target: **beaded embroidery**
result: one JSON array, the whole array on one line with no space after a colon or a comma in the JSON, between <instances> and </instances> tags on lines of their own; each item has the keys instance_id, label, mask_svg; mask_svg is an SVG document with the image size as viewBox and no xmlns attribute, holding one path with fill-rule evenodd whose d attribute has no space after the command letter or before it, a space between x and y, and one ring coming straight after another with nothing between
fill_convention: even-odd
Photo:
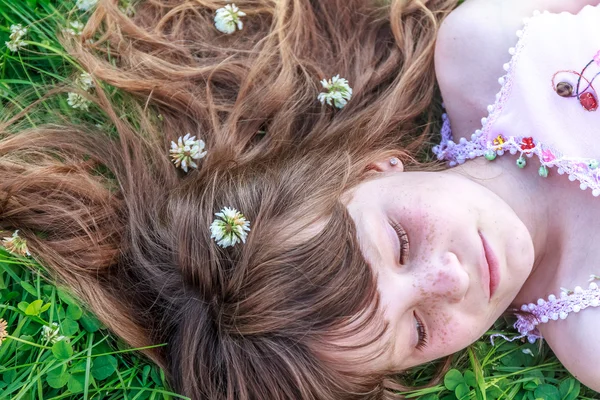
<instances>
[{"instance_id":1,"label":"beaded embroidery","mask_svg":"<svg viewBox=\"0 0 600 400\"><path fill-rule=\"evenodd\" d=\"M471 136L471 141L463 138L456 144L452 139L452 133L448 116L443 114L443 124L441 132L442 139L440 145L433 147L433 151L439 160L447 160L450 167L462 164L468 160L483 156L490 161L508 152L512 155L520 154L515 164L520 168L524 168L527 164L527 159L536 156L540 164L538 171L539 175L544 178L548 176L550 168L556 168L559 175L566 174L570 181L579 181L581 190L591 189L592 193L595 197L600 196L600 162L593 158L567 157L557 150L540 142L529 136L506 136L499 134L492 140L487 139L494 123L500 115L512 90L513 82L512 76L519 60L519 56L527 42L529 19L524 19L524 29L517 31L518 42L515 48L509 48L509 53L512 57L509 63L504 64L504 70L508 73L498 79L502 87L494 104L487 107L489 115L481 120L482 128L475 131ZM600 51L593 56L591 63L600 64ZM535 11L534 17L540 15L540 11Z\"/></svg>"},{"instance_id":2,"label":"beaded embroidery","mask_svg":"<svg viewBox=\"0 0 600 400\"><path fill-rule=\"evenodd\" d=\"M591 79L586 78L584 75L587 69L594 63L600 66L599 58L600 50L594 56L592 60L588 62L581 72L566 70L557 71L552 78L552 85L559 96L567 98L576 97L584 109L588 111L596 111L598 107L598 102L596 98L597 93L593 85L594 80L600 75L600 72L596 73ZM577 78L577 84L575 88L568 82L561 82L555 84L556 76L562 73L574 74ZM581 81L584 80L588 86L581 90Z\"/></svg>"},{"instance_id":3,"label":"beaded embroidery","mask_svg":"<svg viewBox=\"0 0 600 400\"><path fill-rule=\"evenodd\" d=\"M549 322L551 320L566 319L571 312L577 313L586 308L591 307L598 307L600 304L600 291L599 286L593 281L598 278L593 274L588 289L585 290L578 286L572 291L563 290L558 298L554 295L550 295L547 300L542 299L538 299L537 304L531 303L522 305L520 311L514 311L518 319L513 326L518 331L520 335L513 338L509 338L501 334L495 334L491 336L492 344L494 338L500 337L506 340L511 341L526 337L529 342L533 343L538 339L542 339L542 336L537 327L540 324Z\"/></svg>"}]
</instances>

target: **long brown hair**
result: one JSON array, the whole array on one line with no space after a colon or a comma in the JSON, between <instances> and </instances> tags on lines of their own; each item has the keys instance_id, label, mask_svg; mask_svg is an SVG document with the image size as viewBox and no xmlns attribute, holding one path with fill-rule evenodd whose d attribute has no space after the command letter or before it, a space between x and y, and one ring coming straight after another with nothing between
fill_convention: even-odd
<instances>
[{"instance_id":1,"label":"long brown hair","mask_svg":"<svg viewBox=\"0 0 600 400\"><path fill-rule=\"evenodd\" d=\"M119 10L115 1L101 0L78 41L65 40L65 46L98 83L93 101L108 117L119 135L109 135L90 125L47 125L19 131L17 122L29 108L0 126L0 230L19 230L35 257L48 267L55 278L71 287L109 328L133 346L168 343L146 354L166 370L174 389L194 399L348 399L393 397L384 371L349 370L332 356L353 348L337 344L368 330L376 333L357 348L378 340L386 326L378 317L378 298L374 275L359 251L353 223L339 198L364 178L367 165L389 154L400 156L410 169L419 167L414 157L425 147L434 115L431 106L435 91L433 48L439 22L457 2L453 0L239 0L236 5L246 13L244 30L227 36L214 29L213 15L225 1L145 0L132 19ZM226 206L241 210L252 223L247 243L223 250L210 237L209 227L217 211ZM205 141L208 153L189 174L176 169L168 157L169 142L189 132ZM341 110L319 104L320 80L338 74L347 79L354 91L351 101ZM110 85L134 97L128 111L135 123L123 117L105 90Z\"/></svg>"}]
</instances>

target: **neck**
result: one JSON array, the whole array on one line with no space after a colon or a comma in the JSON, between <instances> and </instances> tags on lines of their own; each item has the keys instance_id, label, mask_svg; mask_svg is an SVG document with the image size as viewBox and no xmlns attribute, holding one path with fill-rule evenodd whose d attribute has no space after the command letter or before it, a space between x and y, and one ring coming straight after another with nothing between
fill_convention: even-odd
<instances>
[{"instance_id":1,"label":"neck","mask_svg":"<svg viewBox=\"0 0 600 400\"><path fill-rule=\"evenodd\" d=\"M469 161L464 164L448 170L448 173L460 174L480 184L496 194L510 206L525 225L531 236L535 253L534 263L530 277L540 271L544 271L545 282L537 281L540 285L551 284L550 278L555 276L563 255L563 251L573 237L573 217L577 218L583 206L578 199L593 198L591 193L580 191L576 183L570 182L567 177L558 175L554 169L547 178L540 177L534 159L523 169L517 167L514 156L507 155L490 162L482 157ZM523 296L518 296L518 301Z\"/></svg>"}]
</instances>

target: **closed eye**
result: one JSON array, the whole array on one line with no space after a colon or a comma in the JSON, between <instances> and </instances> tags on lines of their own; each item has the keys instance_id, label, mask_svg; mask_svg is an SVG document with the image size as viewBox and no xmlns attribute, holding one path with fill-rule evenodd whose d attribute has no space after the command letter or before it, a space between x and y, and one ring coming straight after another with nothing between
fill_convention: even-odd
<instances>
[{"instance_id":1,"label":"closed eye","mask_svg":"<svg viewBox=\"0 0 600 400\"><path fill-rule=\"evenodd\" d=\"M419 350L423 350L427 345L428 336L423 322L415 312L414 315L418 336L418 342L416 348Z\"/></svg>"},{"instance_id":2,"label":"closed eye","mask_svg":"<svg viewBox=\"0 0 600 400\"><path fill-rule=\"evenodd\" d=\"M400 244L400 250L399 261L401 265L405 265L407 263L409 254L409 242L407 234L403 227L397 223L392 223L392 226L398 237Z\"/></svg>"}]
</instances>

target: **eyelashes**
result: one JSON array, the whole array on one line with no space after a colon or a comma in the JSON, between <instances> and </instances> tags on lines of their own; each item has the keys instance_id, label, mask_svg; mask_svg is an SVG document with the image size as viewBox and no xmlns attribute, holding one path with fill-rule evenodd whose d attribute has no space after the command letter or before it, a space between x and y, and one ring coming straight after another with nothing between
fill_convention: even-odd
<instances>
[{"instance_id":1,"label":"eyelashes","mask_svg":"<svg viewBox=\"0 0 600 400\"><path fill-rule=\"evenodd\" d=\"M402 225L396 223L392 223L392 226L398 237L400 244L400 264L403 265L407 263L409 255L409 243L408 236ZM416 347L417 350L423 350L427 346L428 336L425 326L423 322L414 311L414 316L416 323L416 328L418 336L418 341Z\"/></svg>"},{"instance_id":2,"label":"eyelashes","mask_svg":"<svg viewBox=\"0 0 600 400\"><path fill-rule=\"evenodd\" d=\"M409 243L408 236L404 228L400 224L396 223L391 223L392 227L396 233L398 237L400 244L400 251L399 260L401 265L405 265L407 263L409 255ZM423 322L415 312L413 312L416 324L416 328L418 336L418 341L416 347L417 350L423 350L427 345L428 339L428 335L425 326Z\"/></svg>"},{"instance_id":3,"label":"eyelashes","mask_svg":"<svg viewBox=\"0 0 600 400\"><path fill-rule=\"evenodd\" d=\"M405 265L407 263L409 254L409 242L407 233L401 225L393 222L392 226L398 237L400 242L400 257L399 261L401 265Z\"/></svg>"},{"instance_id":4,"label":"eyelashes","mask_svg":"<svg viewBox=\"0 0 600 400\"><path fill-rule=\"evenodd\" d=\"M427 332L422 321L417 315L415 312L414 315L416 322L416 327L418 334L418 342L416 347L418 350L422 350L426 347L428 338Z\"/></svg>"}]
</instances>

